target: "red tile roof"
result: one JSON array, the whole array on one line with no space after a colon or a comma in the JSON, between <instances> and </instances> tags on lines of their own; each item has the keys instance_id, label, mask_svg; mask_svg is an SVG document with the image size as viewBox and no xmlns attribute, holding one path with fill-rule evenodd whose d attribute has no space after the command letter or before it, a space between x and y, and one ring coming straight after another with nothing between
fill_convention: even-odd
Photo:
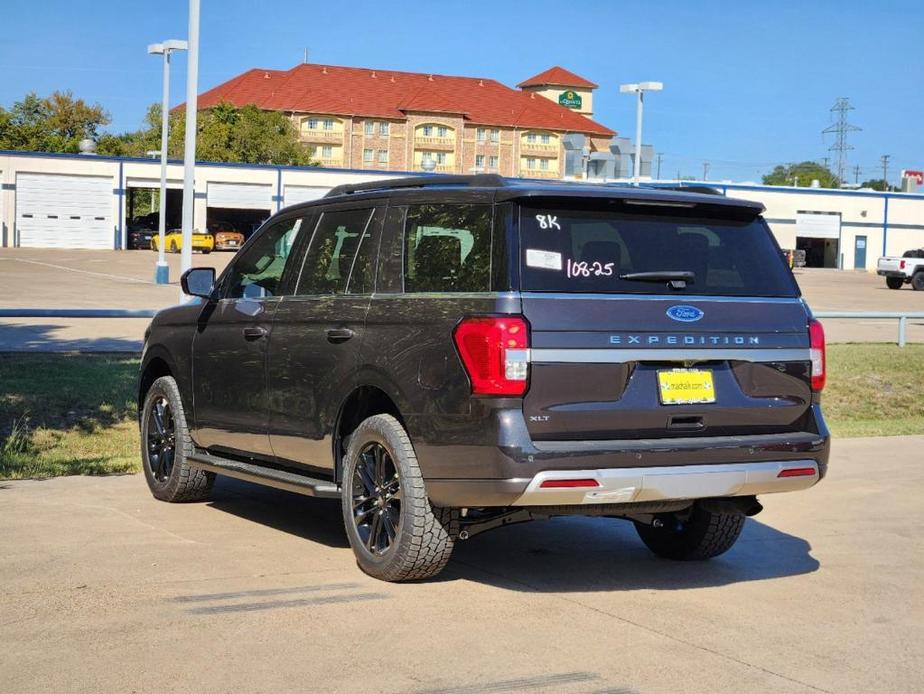
<instances>
[{"instance_id":1,"label":"red tile roof","mask_svg":"<svg viewBox=\"0 0 924 694\"><path fill-rule=\"evenodd\" d=\"M578 75L559 66L554 66L524 81L517 85L518 87L547 86L580 87L592 89L596 89L598 85Z\"/></svg>"},{"instance_id":2,"label":"red tile roof","mask_svg":"<svg viewBox=\"0 0 924 694\"><path fill-rule=\"evenodd\" d=\"M614 131L590 119L538 95L509 88L495 80L310 64L301 64L289 70L252 69L199 95L199 108L208 108L224 100L238 107L253 103L261 109L339 115L351 115L404 120L408 112L423 112L461 114L468 122L480 125L546 129L606 136L615 135Z\"/></svg>"}]
</instances>

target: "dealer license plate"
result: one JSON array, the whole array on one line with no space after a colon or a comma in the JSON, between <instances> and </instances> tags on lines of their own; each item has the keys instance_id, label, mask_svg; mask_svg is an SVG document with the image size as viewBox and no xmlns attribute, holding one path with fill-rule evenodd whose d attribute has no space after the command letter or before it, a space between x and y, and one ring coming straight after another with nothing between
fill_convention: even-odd
<instances>
[{"instance_id":1,"label":"dealer license plate","mask_svg":"<svg viewBox=\"0 0 924 694\"><path fill-rule=\"evenodd\" d=\"M695 404L716 402L712 371L707 370L691 369L658 370L658 381L660 402L665 405Z\"/></svg>"}]
</instances>

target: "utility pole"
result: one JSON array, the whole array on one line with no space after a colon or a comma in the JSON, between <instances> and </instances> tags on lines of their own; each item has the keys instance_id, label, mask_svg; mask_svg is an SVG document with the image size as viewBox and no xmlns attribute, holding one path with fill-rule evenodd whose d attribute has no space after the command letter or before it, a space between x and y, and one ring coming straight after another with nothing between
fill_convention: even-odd
<instances>
[{"instance_id":1,"label":"utility pole","mask_svg":"<svg viewBox=\"0 0 924 694\"><path fill-rule=\"evenodd\" d=\"M829 171L829 167L830 157L826 156L822 158L824 168Z\"/></svg>"},{"instance_id":2,"label":"utility pole","mask_svg":"<svg viewBox=\"0 0 924 694\"><path fill-rule=\"evenodd\" d=\"M885 185L885 190L888 191L888 166L890 155L886 154L881 156L881 160L883 171L883 181Z\"/></svg>"},{"instance_id":3,"label":"utility pole","mask_svg":"<svg viewBox=\"0 0 924 694\"><path fill-rule=\"evenodd\" d=\"M859 183L859 179L861 168L858 164L854 168L855 179L855 183Z\"/></svg>"},{"instance_id":4,"label":"utility pole","mask_svg":"<svg viewBox=\"0 0 924 694\"><path fill-rule=\"evenodd\" d=\"M834 133L836 142L830 147L829 151L835 152L837 177L840 183L844 182L848 164L847 159L847 152L854 148L846 142L848 133L862 131L859 127L850 124L847 120L847 113L855 108L850 105L848 98L841 97L837 99L830 111L837 114L837 121L823 130L822 134Z\"/></svg>"},{"instance_id":5,"label":"utility pole","mask_svg":"<svg viewBox=\"0 0 924 694\"><path fill-rule=\"evenodd\" d=\"M308 54L309 52L307 46L304 50L303 64L307 64L308 62Z\"/></svg>"},{"instance_id":6,"label":"utility pole","mask_svg":"<svg viewBox=\"0 0 924 694\"><path fill-rule=\"evenodd\" d=\"M708 179L708 174L710 167L710 166L709 162L704 162L703 167L703 181L707 181Z\"/></svg>"},{"instance_id":7,"label":"utility pole","mask_svg":"<svg viewBox=\"0 0 924 694\"><path fill-rule=\"evenodd\" d=\"M657 153L657 170L656 179L660 181L661 173L661 166L663 155L663 153Z\"/></svg>"}]
</instances>

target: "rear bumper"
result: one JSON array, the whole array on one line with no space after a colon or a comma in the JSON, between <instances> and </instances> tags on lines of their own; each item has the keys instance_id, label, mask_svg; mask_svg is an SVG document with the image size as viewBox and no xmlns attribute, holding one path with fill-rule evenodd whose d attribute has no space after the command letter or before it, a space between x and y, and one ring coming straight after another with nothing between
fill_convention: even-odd
<instances>
[{"instance_id":1,"label":"rear bumper","mask_svg":"<svg viewBox=\"0 0 924 694\"><path fill-rule=\"evenodd\" d=\"M457 428L453 437L441 433L439 440L456 439L452 444L433 445L419 432L411 433L430 499L439 506L460 507L601 503L624 503L669 499L743 495L804 489L825 477L830 450L830 436L817 403L812 405L812 431L754 435L615 440L569 441L532 441L520 411L500 410L469 435L484 442L462 442L469 437ZM536 489L543 481L553 476L599 480L601 487L590 489ZM812 467L815 474L809 477L776 477L782 468ZM597 497L584 497L593 492Z\"/></svg>"},{"instance_id":2,"label":"rear bumper","mask_svg":"<svg viewBox=\"0 0 924 694\"><path fill-rule=\"evenodd\" d=\"M819 465L811 459L805 460L731 464L575 470L550 470L539 473L530 479L486 480L434 480L428 482L428 492L432 501L438 505L451 507L483 505L523 507L533 506L584 505L612 504L616 513L620 504L701 499L717 497L745 496L807 489L820 481ZM567 480L579 480L591 486L577 488L545 486Z\"/></svg>"},{"instance_id":3,"label":"rear bumper","mask_svg":"<svg viewBox=\"0 0 924 694\"><path fill-rule=\"evenodd\" d=\"M889 278L899 278L904 280L908 280L910 279L905 273L900 271L884 270L879 269L876 273L880 276L883 276Z\"/></svg>"}]
</instances>

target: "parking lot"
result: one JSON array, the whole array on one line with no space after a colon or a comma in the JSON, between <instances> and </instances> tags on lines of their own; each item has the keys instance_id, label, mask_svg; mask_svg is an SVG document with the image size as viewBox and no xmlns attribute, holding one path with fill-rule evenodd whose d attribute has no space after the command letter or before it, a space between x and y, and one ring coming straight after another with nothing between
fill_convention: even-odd
<instances>
[{"instance_id":1,"label":"parking lot","mask_svg":"<svg viewBox=\"0 0 924 694\"><path fill-rule=\"evenodd\" d=\"M0 248L0 289L3 308L108 308L157 309L176 303L179 297L180 257L169 253L171 285L157 285L153 283L156 254L150 251L118 252L114 251L42 250ZM9 351L90 349L95 350L138 350L148 319L0 319L0 350ZM885 311L924 311L924 294L907 288L897 291L887 289L884 280L873 273L796 269L796 277L809 304L816 310ZM896 321L870 320L825 320L829 342L895 341L897 333ZM212 266L221 271L234 254L214 252L208 255L194 254L195 266ZM909 321L908 341L924 342L924 320Z\"/></svg>"},{"instance_id":2,"label":"parking lot","mask_svg":"<svg viewBox=\"0 0 924 694\"><path fill-rule=\"evenodd\" d=\"M339 505L221 479L210 503L170 505L152 500L142 476L74 477L0 484L0 643L0 692L188 691L447 692L560 692L577 694L678 692L917 692L924 677L920 589L924 552L916 530L924 520L924 469L910 464L906 452L924 447L924 437L837 440L829 477L811 491L763 497L766 511L749 522L741 539L729 553L708 563L671 563L648 554L629 524L617 520L570 518L526 524L491 532L460 544L447 570L434 582L394 585L371 580L358 571L344 537Z\"/></svg>"}]
</instances>

